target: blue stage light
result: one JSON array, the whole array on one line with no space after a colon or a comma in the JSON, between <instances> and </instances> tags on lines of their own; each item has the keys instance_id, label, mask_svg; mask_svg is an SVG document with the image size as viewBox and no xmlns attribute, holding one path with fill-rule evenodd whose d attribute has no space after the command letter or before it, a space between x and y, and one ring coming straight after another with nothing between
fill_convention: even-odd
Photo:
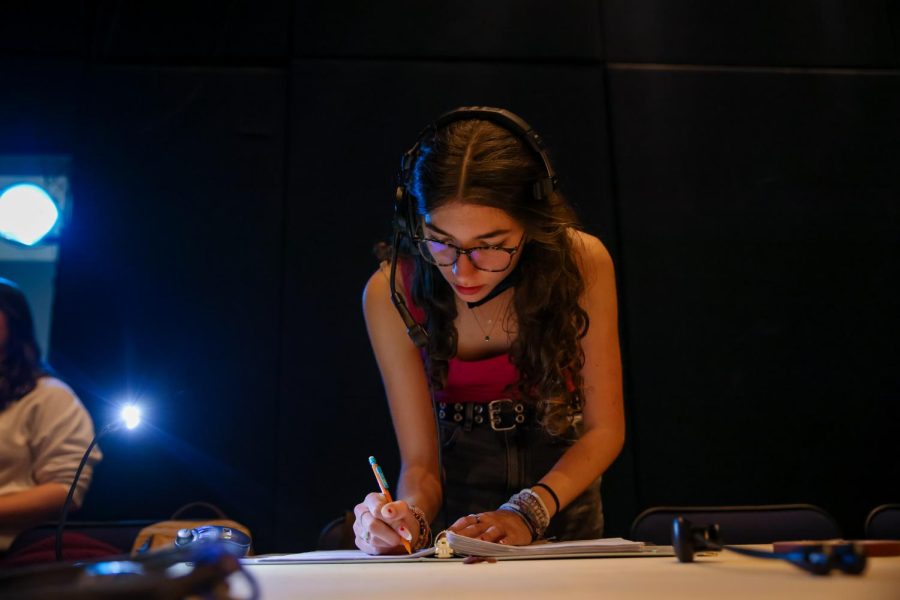
<instances>
[{"instance_id":1,"label":"blue stage light","mask_svg":"<svg viewBox=\"0 0 900 600\"><path fill-rule=\"evenodd\" d=\"M130 404L123 407L120 413L121 418L127 429L134 429L141 422L141 411L136 405Z\"/></svg>"},{"instance_id":2,"label":"blue stage light","mask_svg":"<svg viewBox=\"0 0 900 600\"><path fill-rule=\"evenodd\" d=\"M59 217L59 210L56 203L44 189L31 183L22 183L10 186L0 194L0 236L8 240L28 246L32 246L37 243L52 230Z\"/></svg>"}]
</instances>

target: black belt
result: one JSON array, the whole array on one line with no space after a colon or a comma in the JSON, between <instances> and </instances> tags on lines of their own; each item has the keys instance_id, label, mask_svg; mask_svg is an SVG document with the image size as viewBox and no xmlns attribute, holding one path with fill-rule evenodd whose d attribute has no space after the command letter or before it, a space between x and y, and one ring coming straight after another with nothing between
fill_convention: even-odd
<instances>
[{"instance_id":1,"label":"black belt","mask_svg":"<svg viewBox=\"0 0 900 600\"><path fill-rule=\"evenodd\" d=\"M468 430L475 426L488 425L495 431L508 431L533 423L534 411L528 404L510 399L499 399L484 403L438 403L438 418L448 422L456 423Z\"/></svg>"}]
</instances>

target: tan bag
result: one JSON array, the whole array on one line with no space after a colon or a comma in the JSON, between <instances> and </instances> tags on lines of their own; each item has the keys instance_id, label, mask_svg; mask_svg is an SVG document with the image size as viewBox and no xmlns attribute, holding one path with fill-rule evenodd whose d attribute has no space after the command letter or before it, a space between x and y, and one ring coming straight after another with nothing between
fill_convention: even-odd
<instances>
[{"instance_id":1,"label":"tan bag","mask_svg":"<svg viewBox=\"0 0 900 600\"><path fill-rule=\"evenodd\" d=\"M171 520L157 522L143 528L138 534L133 543L131 554L134 555L154 550L173 548L178 531L185 528L190 529L208 525L223 526L242 532L252 539L250 530L242 524L227 518L222 511L213 505L207 503L197 502L186 505L175 512ZM178 519L177 517L189 509L197 506L207 507L217 514L219 518L203 519ZM248 555L252 555L252 548Z\"/></svg>"}]
</instances>

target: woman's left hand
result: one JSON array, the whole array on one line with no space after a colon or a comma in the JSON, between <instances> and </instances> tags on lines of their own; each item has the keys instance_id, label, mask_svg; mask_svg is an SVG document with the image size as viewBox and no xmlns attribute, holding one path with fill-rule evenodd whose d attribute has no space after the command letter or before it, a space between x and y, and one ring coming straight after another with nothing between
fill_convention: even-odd
<instances>
[{"instance_id":1,"label":"woman's left hand","mask_svg":"<svg viewBox=\"0 0 900 600\"><path fill-rule=\"evenodd\" d=\"M457 520L448 529L457 534L492 542L513 545L526 545L532 543L532 534L521 516L511 511L503 510L494 511L468 515Z\"/></svg>"}]
</instances>

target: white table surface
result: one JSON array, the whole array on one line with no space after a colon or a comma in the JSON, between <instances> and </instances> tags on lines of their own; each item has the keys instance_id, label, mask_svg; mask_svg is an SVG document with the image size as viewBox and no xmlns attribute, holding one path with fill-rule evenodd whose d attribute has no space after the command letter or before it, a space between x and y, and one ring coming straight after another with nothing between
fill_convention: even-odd
<instances>
[{"instance_id":1,"label":"white table surface","mask_svg":"<svg viewBox=\"0 0 900 600\"><path fill-rule=\"evenodd\" d=\"M483 598L521 600L536 598L557 598L568 600L587 598L714 598L731 599L754 598L788 598L900 600L900 557L870 558L866 572L858 577L835 572L827 576L815 576L782 561L759 559L724 552L718 555L698 557L694 563L682 564L672 557L529 560L471 564L453 562L357 564L247 565L246 570L257 580L264 600L296 598L355 598L395 600L416 599L434 600ZM243 585L233 576L234 591L239 592Z\"/></svg>"}]
</instances>

